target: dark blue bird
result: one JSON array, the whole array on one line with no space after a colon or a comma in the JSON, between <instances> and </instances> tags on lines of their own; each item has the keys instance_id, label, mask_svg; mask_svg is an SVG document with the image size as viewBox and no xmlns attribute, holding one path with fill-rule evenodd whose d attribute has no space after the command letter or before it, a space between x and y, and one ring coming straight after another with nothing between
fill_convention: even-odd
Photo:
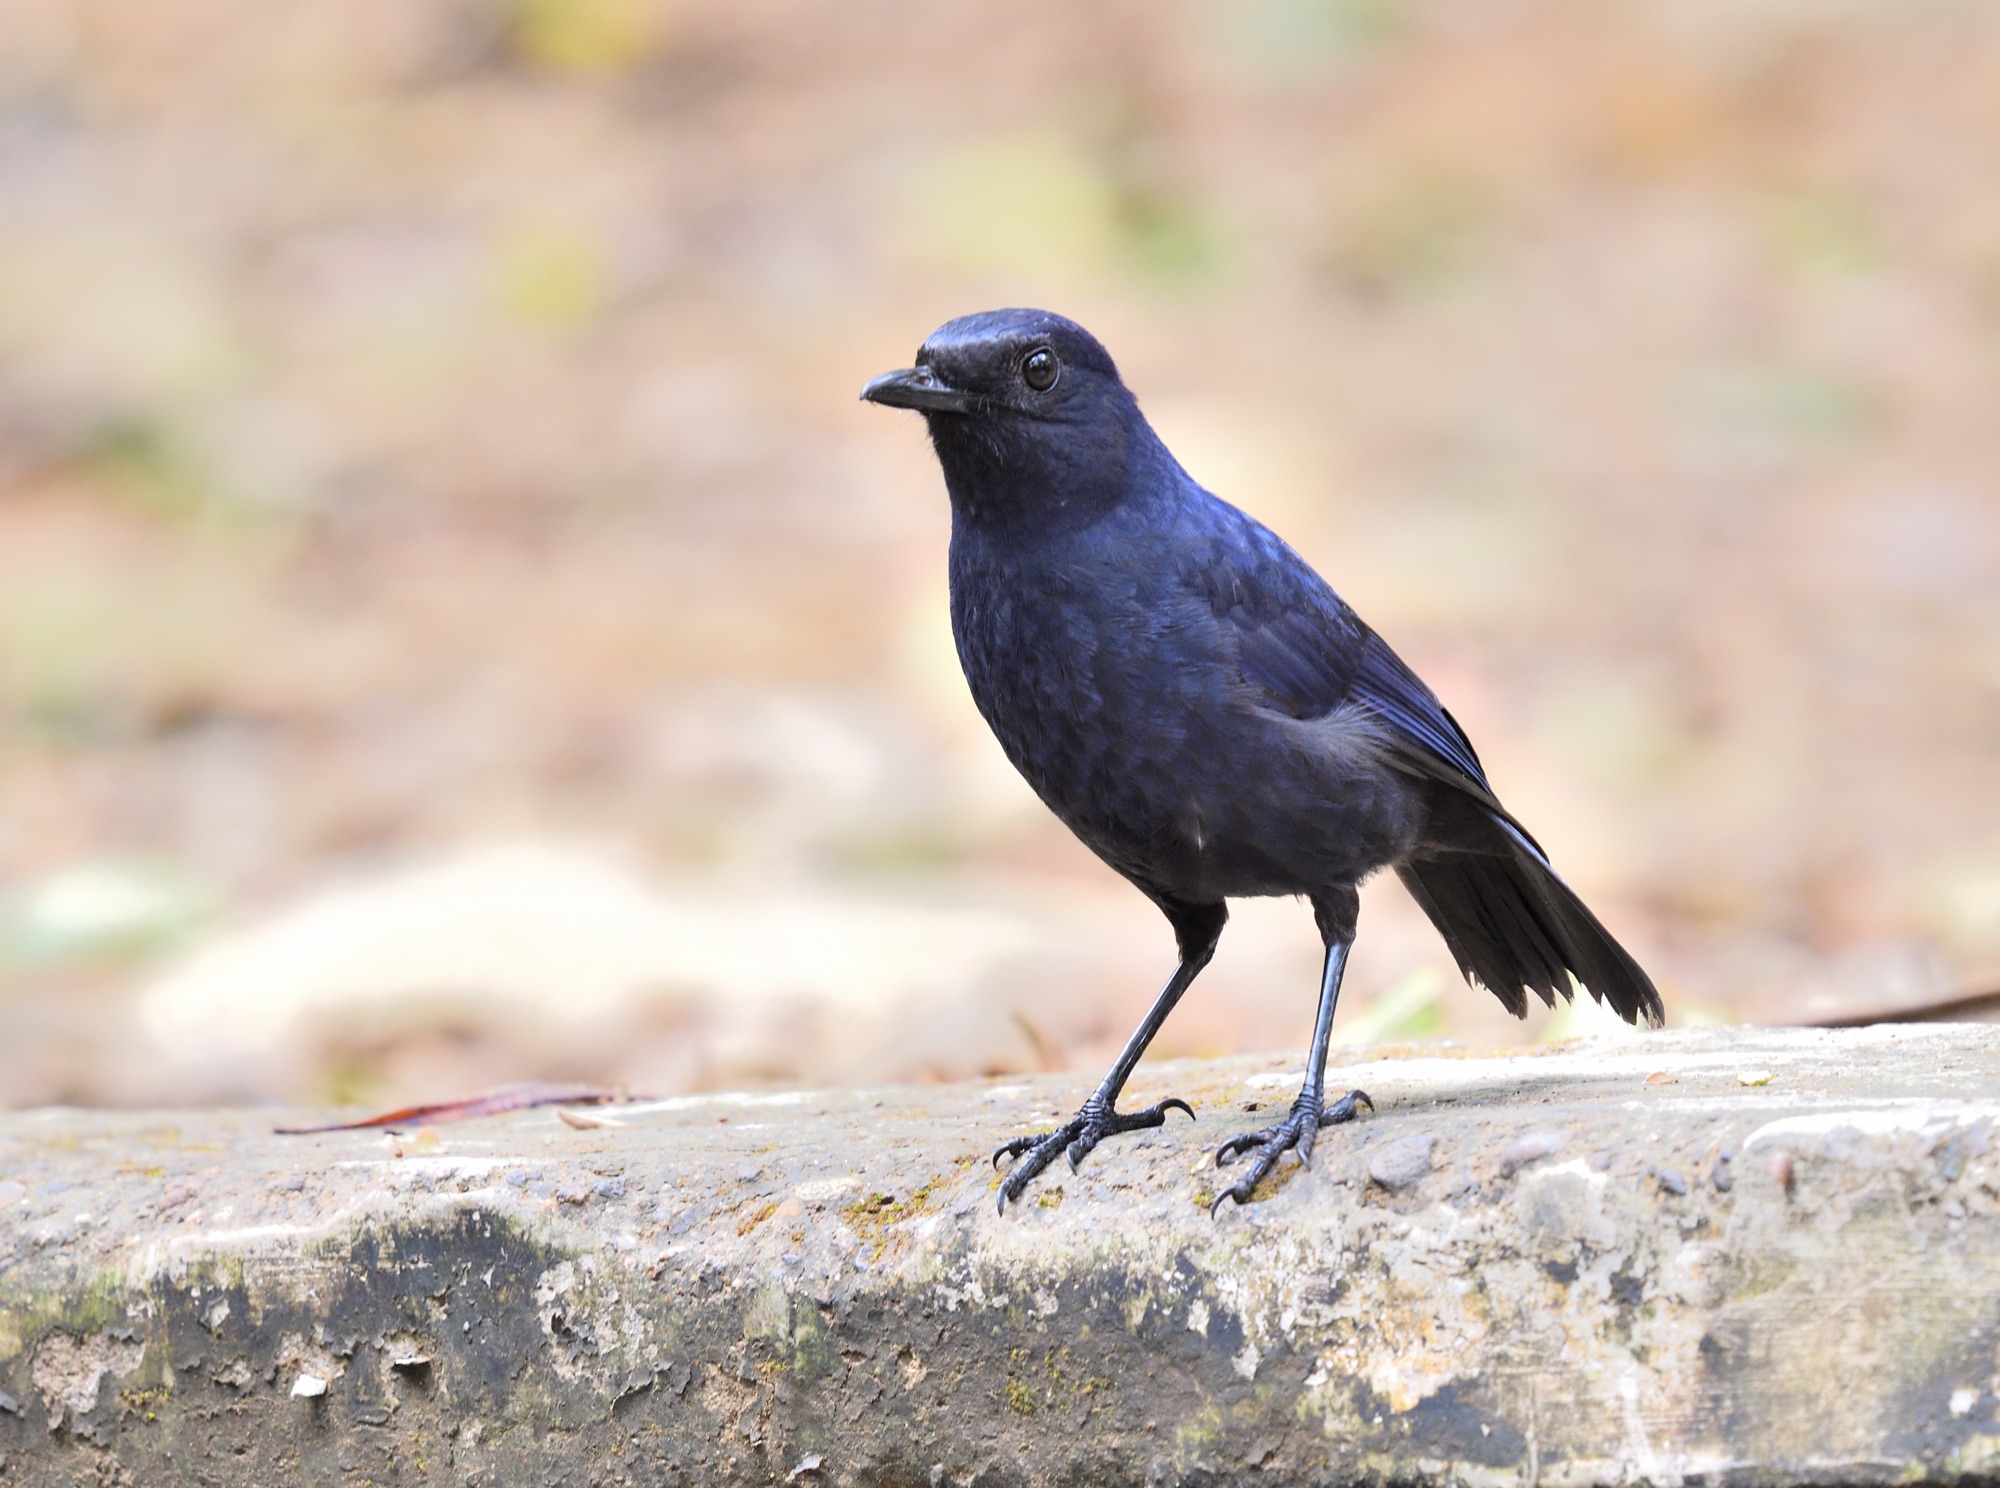
<instances>
[{"instance_id":1,"label":"dark blue bird","mask_svg":"<svg viewBox=\"0 0 2000 1488\"><path fill-rule=\"evenodd\" d=\"M1019 1159L999 1192L1003 1210L1061 1152L1074 1166L1107 1134L1161 1125L1177 1098L1125 1113L1115 1103L1144 1050L1215 949L1233 896L1304 895L1327 950L1306 1082L1284 1122L1222 1143L1218 1165L1254 1150L1247 1172L1219 1197L1243 1203L1288 1148L1308 1161L1319 1128L1352 1119L1367 1095L1355 1090L1328 1104L1323 1079L1341 974L1356 930L1359 882L1392 867L1443 936L1464 974L1524 1017L1530 991L1550 1006L1579 984L1630 1022L1663 1020L1651 980L1552 869L1542 849L1500 804L1467 737L1433 693L1300 557L1266 527L1196 484L1154 433L1103 347L1077 324L1048 312L1012 309L961 317L933 333L910 368L875 378L863 398L923 413L951 498L950 596L956 646L975 701L1010 759L1058 818L1165 912L1178 941L1180 964L1107 1076L1072 1120L1051 1132L1013 1139L995 1154Z\"/></svg>"}]
</instances>

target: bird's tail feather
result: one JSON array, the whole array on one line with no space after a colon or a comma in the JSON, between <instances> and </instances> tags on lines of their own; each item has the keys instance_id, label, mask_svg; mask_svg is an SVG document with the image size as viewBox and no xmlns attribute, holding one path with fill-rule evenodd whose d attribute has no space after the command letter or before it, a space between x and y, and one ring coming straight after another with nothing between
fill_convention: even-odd
<instances>
[{"instance_id":1,"label":"bird's tail feather","mask_svg":"<svg viewBox=\"0 0 2000 1488\"><path fill-rule=\"evenodd\" d=\"M1502 821L1491 820L1495 833L1478 851L1446 851L1411 860L1398 870L1403 882L1442 935L1464 975L1493 992L1516 1017L1527 1014L1526 992L1533 991L1548 1005L1573 996L1573 979L1630 1023L1662 1024L1662 1001L1648 976L1525 838Z\"/></svg>"}]
</instances>

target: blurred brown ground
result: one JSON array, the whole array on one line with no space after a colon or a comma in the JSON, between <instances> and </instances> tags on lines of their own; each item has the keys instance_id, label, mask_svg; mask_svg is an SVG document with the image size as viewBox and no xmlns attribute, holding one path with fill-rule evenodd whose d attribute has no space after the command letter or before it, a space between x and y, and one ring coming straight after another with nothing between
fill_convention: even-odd
<instances>
[{"instance_id":1,"label":"blurred brown ground","mask_svg":"<svg viewBox=\"0 0 2000 1488\"><path fill-rule=\"evenodd\" d=\"M1242 0L1239 4L663 4L653 0L0 0L0 1103L424 1097L533 1073L686 1086L940 1076L1102 1060L1169 967L1166 927L1044 814L999 758L957 679L943 605L946 506L917 421L858 405L855 390L951 315L1006 302L1048 305L1094 327L1196 477L1279 527L1432 682L1475 737L1503 795L1658 976L1676 1018L1790 1021L2000 984L2000 10L1979 1ZM1308 1029L1316 946L1302 908L1253 905L1159 1048L1167 1054L1299 1043ZM1535 1038L1458 980L1435 938L1394 886L1369 893L1349 1000L1361 1037Z\"/></svg>"}]
</instances>

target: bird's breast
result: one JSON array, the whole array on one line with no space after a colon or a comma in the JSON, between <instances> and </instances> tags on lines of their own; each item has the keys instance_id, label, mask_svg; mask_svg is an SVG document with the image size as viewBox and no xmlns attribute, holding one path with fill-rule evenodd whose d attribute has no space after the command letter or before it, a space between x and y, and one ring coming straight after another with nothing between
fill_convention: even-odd
<instances>
[{"instance_id":1,"label":"bird's breast","mask_svg":"<svg viewBox=\"0 0 2000 1488\"><path fill-rule=\"evenodd\" d=\"M1193 841L1204 779L1219 762L1200 758L1198 744L1226 702L1216 690L1221 660L1199 652L1132 568L1110 572L1088 563L983 561L954 545L952 616L959 656L974 699L1011 761L1048 805L1100 853L1115 842Z\"/></svg>"}]
</instances>

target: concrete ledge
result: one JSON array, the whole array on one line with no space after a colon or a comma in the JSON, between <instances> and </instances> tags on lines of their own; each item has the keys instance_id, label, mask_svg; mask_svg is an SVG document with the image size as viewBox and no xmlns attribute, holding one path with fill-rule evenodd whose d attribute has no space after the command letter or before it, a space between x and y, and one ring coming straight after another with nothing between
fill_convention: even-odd
<instances>
[{"instance_id":1,"label":"concrete ledge","mask_svg":"<svg viewBox=\"0 0 2000 1488\"><path fill-rule=\"evenodd\" d=\"M1069 1112L1085 1080L689 1099L611 1112L624 1126L575 1129L547 1110L409 1136L272 1137L269 1114L18 1113L0 1120L0 1483L411 1483L1886 1483L2000 1476L2000 1152L2000 1027L1935 1025L1842 1032L1691 1031L1494 1058L1387 1057L1348 1069L1381 1109L1323 1137L1315 1164L1248 1209L1207 1218L1213 1145L1289 1103L1297 1064L1274 1058L1145 1067L1132 1096L1188 1096L1202 1119L1119 1140L998 1218L985 1154L1002 1138Z\"/></svg>"}]
</instances>

